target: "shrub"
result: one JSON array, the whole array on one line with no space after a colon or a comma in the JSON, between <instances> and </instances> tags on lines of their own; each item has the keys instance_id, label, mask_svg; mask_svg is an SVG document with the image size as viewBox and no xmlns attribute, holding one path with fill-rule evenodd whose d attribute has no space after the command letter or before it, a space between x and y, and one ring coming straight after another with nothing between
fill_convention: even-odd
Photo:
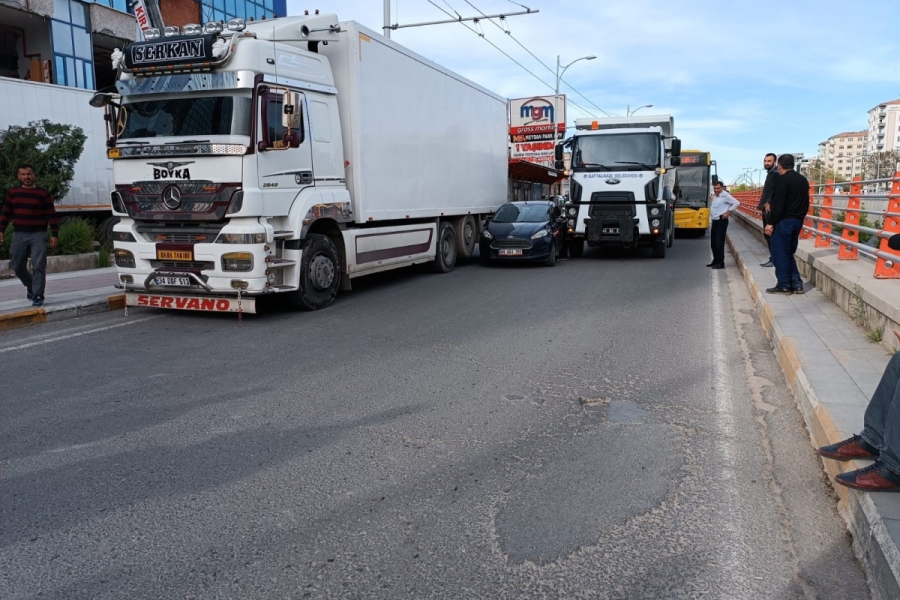
<instances>
[{"instance_id":1,"label":"shrub","mask_svg":"<svg viewBox=\"0 0 900 600\"><path fill-rule=\"evenodd\" d=\"M95 232L92 223L80 217L75 217L64 221L60 226L59 233L59 245L54 254L61 255L67 255L87 253L91 251L93 242L95 237Z\"/></svg>"},{"instance_id":2,"label":"shrub","mask_svg":"<svg viewBox=\"0 0 900 600\"><path fill-rule=\"evenodd\" d=\"M25 126L10 126L7 130L0 129L0 198L5 197L7 189L19 185L16 175L16 166L20 163L29 163L35 166L37 185L46 188L57 203L68 193L71 181L74 176L74 166L82 153L86 139L84 132L80 127L55 123L46 120L34 121Z\"/></svg>"},{"instance_id":3,"label":"shrub","mask_svg":"<svg viewBox=\"0 0 900 600\"><path fill-rule=\"evenodd\" d=\"M0 245L0 260L8 260L10 257L10 248L12 240L13 229L13 225L11 222L7 227L4 233L4 241L2 245Z\"/></svg>"}]
</instances>

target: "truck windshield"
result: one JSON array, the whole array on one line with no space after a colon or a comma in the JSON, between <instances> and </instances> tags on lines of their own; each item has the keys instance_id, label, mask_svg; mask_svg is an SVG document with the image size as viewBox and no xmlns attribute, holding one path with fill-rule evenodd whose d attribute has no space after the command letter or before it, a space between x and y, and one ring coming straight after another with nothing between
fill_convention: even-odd
<instances>
[{"instance_id":1,"label":"truck windshield","mask_svg":"<svg viewBox=\"0 0 900 600\"><path fill-rule=\"evenodd\" d=\"M675 177L675 202L676 206L692 207L696 208L708 206L709 197L709 176L710 168L706 166L698 166L694 167L677 167Z\"/></svg>"},{"instance_id":2,"label":"truck windshield","mask_svg":"<svg viewBox=\"0 0 900 600\"><path fill-rule=\"evenodd\" d=\"M548 221L550 217L550 208L545 204L528 204L522 205L506 204L499 208L491 222L502 224L507 223L536 223Z\"/></svg>"},{"instance_id":3,"label":"truck windshield","mask_svg":"<svg viewBox=\"0 0 900 600\"><path fill-rule=\"evenodd\" d=\"M204 97L152 100L128 103L122 106L118 118L120 134L119 139L158 137L189 137L223 135L237 135L250 136L251 110L251 98L232 96L211 96Z\"/></svg>"},{"instance_id":4,"label":"truck windshield","mask_svg":"<svg viewBox=\"0 0 900 600\"><path fill-rule=\"evenodd\" d=\"M636 134L613 134L580 136L575 138L572 165L576 168L604 167L610 170L624 171L633 170L650 170L660 166L659 152L660 148L660 139L657 134L640 133Z\"/></svg>"}]
</instances>

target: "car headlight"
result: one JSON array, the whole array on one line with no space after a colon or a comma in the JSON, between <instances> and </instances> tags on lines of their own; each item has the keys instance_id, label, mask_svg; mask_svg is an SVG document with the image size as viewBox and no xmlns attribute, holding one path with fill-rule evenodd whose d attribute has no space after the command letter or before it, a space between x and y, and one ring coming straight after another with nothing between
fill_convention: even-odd
<instances>
[{"instance_id":1,"label":"car headlight","mask_svg":"<svg viewBox=\"0 0 900 600\"><path fill-rule=\"evenodd\" d=\"M266 242L266 234L264 233L242 234L222 233L216 238L215 243L220 244L258 244Z\"/></svg>"},{"instance_id":2,"label":"car headlight","mask_svg":"<svg viewBox=\"0 0 900 600\"><path fill-rule=\"evenodd\" d=\"M654 227L659 227L660 223L660 220L658 219L653 219L651 222L651 226Z\"/></svg>"},{"instance_id":3,"label":"car headlight","mask_svg":"<svg viewBox=\"0 0 900 600\"><path fill-rule=\"evenodd\" d=\"M573 216L577 215L577 208L573 207L570 207L568 210L568 214L571 216Z\"/></svg>"},{"instance_id":4,"label":"car headlight","mask_svg":"<svg viewBox=\"0 0 900 600\"><path fill-rule=\"evenodd\" d=\"M660 215L659 214L659 208L658 208L655 207L650 209L650 214L654 216Z\"/></svg>"},{"instance_id":5,"label":"car headlight","mask_svg":"<svg viewBox=\"0 0 900 600\"><path fill-rule=\"evenodd\" d=\"M569 219L567 225L568 223L568 227L573 228L575 227L576 223L575 219Z\"/></svg>"},{"instance_id":6,"label":"car headlight","mask_svg":"<svg viewBox=\"0 0 900 600\"><path fill-rule=\"evenodd\" d=\"M493 237L491 233L487 230L483 230L482 234L484 238L489 240L493 239Z\"/></svg>"},{"instance_id":7,"label":"car headlight","mask_svg":"<svg viewBox=\"0 0 900 600\"><path fill-rule=\"evenodd\" d=\"M549 231L546 229L542 229L531 236L531 239L539 239L545 237L549 235Z\"/></svg>"}]
</instances>

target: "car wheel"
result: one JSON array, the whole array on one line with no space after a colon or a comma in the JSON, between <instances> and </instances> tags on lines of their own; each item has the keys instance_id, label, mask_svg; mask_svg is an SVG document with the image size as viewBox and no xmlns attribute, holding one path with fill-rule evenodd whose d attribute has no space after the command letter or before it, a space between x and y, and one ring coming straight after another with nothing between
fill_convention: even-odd
<instances>
[{"instance_id":1,"label":"car wheel","mask_svg":"<svg viewBox=\"0 0 900 600\"><path fill-rule=\"evenodd\" d=\"M438 226L438 231L436 255L435 260L431 262L430 267L433 272L440 273L446 273L452 270L455 265L458 253L458 244L454 228L450 222L441 222Z\"/></svg>"},{"instance_id":2,"label":"car wheel","mask_svg":"<svg viewBox=\"0 0 900 600\"><path fill-rule=\"evenodd\" d=\"M548 258L546 259L545 266L549 267L553 267L556 263L557 253L557 243L555 239L554 239L551 244L550 252Z\"/></svg>"}]
</instances>

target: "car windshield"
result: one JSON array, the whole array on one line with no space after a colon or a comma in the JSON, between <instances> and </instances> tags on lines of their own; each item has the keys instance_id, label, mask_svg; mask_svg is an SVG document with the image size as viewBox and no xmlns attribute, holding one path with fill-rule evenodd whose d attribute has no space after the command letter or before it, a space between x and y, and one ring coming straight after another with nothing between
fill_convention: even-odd
<instances>
[{"instance_id":1,"label":"car windshield","mask_svg":"<svg viewBox=\"0 0 900 600\"><path fill-rule=\"evenodd\" d=\"M506 204L499 209L491 221L497 223L538 223L548 221L550 217L550 208L545 204L526 204L522 205Z\"/></svg>"},{"instance_id":2,"label":"car windshield","mask_svg":"<svg viewBox=\"0 0 900 600\"><path fill-rule=\"evenodd\" d=\"M656 134L639 133L635 134L582 135L575 138L572 163L573 167L604 167L610 170L624 171L631 170L650 170L660 166L659 155L660 137Z\"/></svg>"},{"instance_id":3,"label":"car windshield","mask_svg":"<svg viewBox=\"0 0 900 600\"><path fill-rule=\"evenodd\" d=\"M709 167L701 166L696 167L678 167L676 171L675 188L676 204L682 206L706 206L709 198Z\"/></svg>"},{"instance_id":4,"label":"car windshield","mask_svg":"<svg viewBox=\"0 0 900 600\"><path fill-rule=\"evenodd\" d=\"M135 102L123 105L118 118L120 131L119 139L158 137L205 137L217 135L237 135L250 136L251 98L234 96L211 96L196 98L166 99Z\"/></svg>"}]
</instances>

